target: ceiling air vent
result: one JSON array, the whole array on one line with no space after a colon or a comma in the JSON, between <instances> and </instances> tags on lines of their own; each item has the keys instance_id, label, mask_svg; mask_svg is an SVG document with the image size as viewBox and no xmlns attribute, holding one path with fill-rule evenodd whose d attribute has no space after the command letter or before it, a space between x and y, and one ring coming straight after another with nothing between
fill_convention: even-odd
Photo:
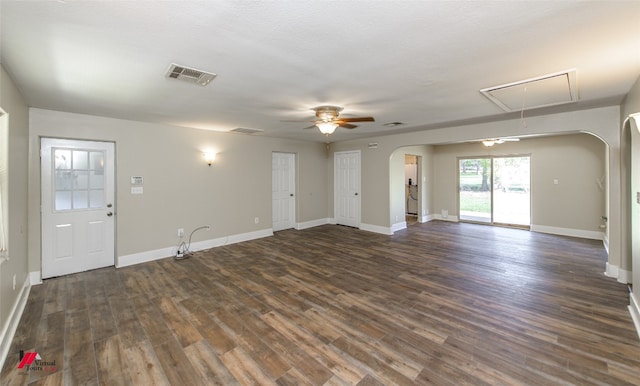
<instances>
[{"instance_id":1,"label":"ceiling air vent","mask_svg":"<svg viewBox=\"0 0 640 386\"><path fill-rule=\"evenodd\" d=\"M525 110L574 102L578 101L579 97L576 82L576 70L573 69L560 72L493 87L483 89L479 91L503 110L508 112Z\"/></svg>"},{"instance_id":2,"label":"ceiling air vent","mask_svg":"<svg viewBox=\"0 0 640 386\"><path fill-rule=\"evenodd\" d=\"M186 82L198 84L202 86L207 86L216 76L216 74L179 65L172 63L167 71L165 75L167 78L171 78L181 80Z\"/></svg>"},{"instance_id":3,"label":"ceiling air vent","mask_svg":"<svg viewBox=\"0 0 640 386\"><path fill-rule=\"evenodd\" d=\"M265 131L261 129L245 128L237 128L229 131L231 132L245 134L254 134L259 133Z\"/></svg>"}]
</instances>

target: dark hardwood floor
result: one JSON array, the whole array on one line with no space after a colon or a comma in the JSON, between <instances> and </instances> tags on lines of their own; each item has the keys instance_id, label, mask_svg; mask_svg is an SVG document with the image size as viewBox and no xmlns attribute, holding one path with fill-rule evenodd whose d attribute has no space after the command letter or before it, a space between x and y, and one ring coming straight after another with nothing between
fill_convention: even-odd
<instances>
[{"instance_id":1,"label":"dark hardwood floor","mask_svg":"<svg viewBox=\"0 0 640 386\"><path fill-rule=\"evenodd\" d=\"M327 225L301 231L281 231L273 237L203 251L184 261L166 259L119 269L109 268L47 280L33 288L0 379L3 385L47 384L116 385L278 384L283 385L387 385L428 384L449 385L540 384L620 385L640 383L640 343L628 311L628 287L603 275L606 258L601 242L533 233L524 230L435 221L424 224L416 223L390 237L345 227ZM18 370L19 351L38 352L46 364L42 369Z\"/></svg>"}]
</instances>

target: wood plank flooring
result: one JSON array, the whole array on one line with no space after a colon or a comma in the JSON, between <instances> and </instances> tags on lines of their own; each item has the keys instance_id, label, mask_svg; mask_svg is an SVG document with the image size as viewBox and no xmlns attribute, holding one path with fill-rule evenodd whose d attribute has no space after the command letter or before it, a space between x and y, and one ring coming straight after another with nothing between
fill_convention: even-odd
<instances>
[{"instance_id":1,"label":"wood plank flooring","mask_svg":"<svg viewBox=\"0 0 640 386\"><path fill-rule=\"evenodd\" d=\"M532 384L640 385L640 343L628 312L628 288L603 274L606 258L601 242L478 225L433 221L386 236L344 227L328 225L300 231L279 231L275 236L200 252L185 261L166 259L119 269L109 268L47 280L33 288L0 379L1 385L232 385L236 384L285 385L457 385ZM18 370L19 351L38 352L44 362L55 362L55 368Z\"/></svg>"}]
</instances>

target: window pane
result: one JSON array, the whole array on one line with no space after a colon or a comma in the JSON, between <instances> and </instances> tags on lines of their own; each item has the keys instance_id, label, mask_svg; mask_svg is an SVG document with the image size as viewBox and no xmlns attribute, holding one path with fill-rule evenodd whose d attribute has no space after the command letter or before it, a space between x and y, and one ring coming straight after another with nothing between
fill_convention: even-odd
<instances>
[{"instance_id":1,"label":"window pane","mask_svg":"<svg viewBox=\"0 0 640 386\"><path fill-rule=\"evenodd\" d=\"M57 191L55 194L55 209L56 211L67 210L71 209L71 192L69 191Z\"/></svg>"},{"instance_id":2,"label":"window pane","mask_svg":"<svg viewBox=\"0 0 640 386\"><path fill-rule=\"evenodd\" d=\"M93 208L102 208L105 206L104 201L104 190L91 190L90 193L90 207Z\"/></svg>"},{"instance_id":3,"label":"window pane","mask_svg":"<svg viewBox=\"0 0 640 386\"><path fill-rule=\"evenodd\" d=\"M88 168L88 153L85 151L73 151L73 165L72 165L74 170L87 170Z\"/></svg>"},{"instance_id":4,"label":"window pane","mask_svg":"<svg viewBox=\"0 0 640 386\"><path fill-rule=\"evenodd\" d=\"M70 169L71 167L71 151L68 150L56 149L54 153L55 161L55 168L56 170L63 169Z\"/></svg>"},{"instance_id":5,"label":"window pane","mask_svg":"<svg viewBox=\"0 0 640 386\"><path fill-rule=\"evenodd\" d=\"M72 190L72 182L71 177L72 173L70 171L60 170L55 170L55 191L66 190Z\"/></svg>"},{"instance_id":6,"label":"window pane","mask_svg":"<svg viewBox=\"0 0 640 386\"><path fill-rule=\"evenodd\" d=\"M74 181L74 189L88 189L89 185L89 172L85 171L74 172L75 176Z\"/></svg>"},{"instance_id":7,"label":"window pane","mask_svg":"<svg viewBox=\"0 0 640 386\"><path fill-rule=\"evenodd\" d=\"M104 166L104 152L90 152L90 164L91 170L95 170L97 173L95 174L103 174Z\"/></svg>"},{"instance_id":8,"label":"window pane","mask_svg":"<svg viewBox=\"0 0 640 386\"><path fill-rule=\"evenodd\" d=\"M104 174L100 171L91 171L90 174L90 181L89 185L91 189L102 189L104 186Z\"/></svg>"},{"instance_id":9,"label":"window pane","mask_svg":"<svg viewBox=\"0 0 640 386\"><path fill-rule=\"evenodd\" d=\"M73 194L73 208L76 209L84 209L88 208L88 192L86 191L74 191Z\"/></svg>"}]
</instances>

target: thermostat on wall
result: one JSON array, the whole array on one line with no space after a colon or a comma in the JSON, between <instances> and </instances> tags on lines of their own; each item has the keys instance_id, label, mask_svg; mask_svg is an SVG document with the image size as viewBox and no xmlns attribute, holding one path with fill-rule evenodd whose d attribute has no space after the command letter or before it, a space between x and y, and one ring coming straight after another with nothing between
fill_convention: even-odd
<instances>
[{"instance_id":1,"label":"thermostat on wall","mask_svg":"<svg viewBox=\"0 0 640 386\"><path fill-rule=\"evenodd\" d=\"M141 176L132 176L131 179L131 184L134 185L139 185L143 184L143 177Z\"/></svg>"}]
</instances>

